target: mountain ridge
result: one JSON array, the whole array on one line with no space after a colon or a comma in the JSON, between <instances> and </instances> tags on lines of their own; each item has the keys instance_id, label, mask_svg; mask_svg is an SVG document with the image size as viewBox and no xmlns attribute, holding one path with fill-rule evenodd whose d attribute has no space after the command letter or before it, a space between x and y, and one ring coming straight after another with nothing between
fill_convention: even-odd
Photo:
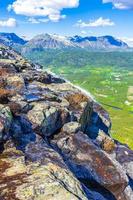
<instances>
[{"instance_id":1,"label":"mountain ridge","mask_svg":"<svg viewBox=\"0 0 133 200\"><path fill-rule=\"evenodd\" d=\"M37 36L36 36L33 38L22 47L22 52L24 52L38 50L42 51L46 49L59 49L76 48L98 50L108 50L106 49L114 50L118 50L120 49L125 50L129 48L127 44L126 43L111 36L104 36L96 37L92 36L88 37L78 36L77 35L72 37L62 36L54 34L55 35L49 34L42 34Z\"/></svg>"},{"instance_id":2,"label":"mountain ridge","mask_svg":"<svg viewBox=\"0 0 133 200\"><path fill-rule=\"evenodd\" d=\"M23 45L27 43L29 41L25 40L14 33L10 33L0 32L0 43L4 44L5 45L14 47L18 45Z\"/></svg>"},{"instance_id":3,"label":"mountain ridge","mask_svg":"<svg viewBox=\"0 0 133 200\"><path fill-rule=\"evenodd\" d=\"M14 48L18 49L23 52L31 52L36 50L38 51L42 51L46 49L68 49L72 48L75 49L77 48L82 49L99 50L108 51L106 50L112 51L123 50L127 50L130 48L126 43L121 40L109 35L101 36L95 37L97 36L81 36L77 35L73 36L64 36L56 34L50 34L46 33L37 35L31 39L29 40L25 40L14 33L0 33L0 42L8 46L12 46Z\"/></svg>"}]
</instances>

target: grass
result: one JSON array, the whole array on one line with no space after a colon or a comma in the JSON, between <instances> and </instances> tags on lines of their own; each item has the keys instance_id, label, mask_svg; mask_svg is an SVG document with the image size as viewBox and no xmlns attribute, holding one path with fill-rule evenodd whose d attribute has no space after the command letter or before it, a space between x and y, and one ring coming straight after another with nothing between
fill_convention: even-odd
<instances>
[{"instance_id":1,"label":"grass","mask_svg":"<svg viewBox=\"0 0 133 200\"><path fill-rule=\"evenodd\" d=\"M129 86L133 86L133 71L124 68L105 66L106 67L101 67L87 66L80 68L70 67L66 66L68 67L51 67L51 70L57 74L59 74L63 76L75 84L87 90L92 93L96 100L100 102L103 106L110 114L112 121L112 129L111 133L113 137L123 143L125 143L129 145L129 147L133 149L133 101L129 100L128 94L128 90ZM129 94L132 95L133 97L133 94Z\"/></svg>"}]
</instances>

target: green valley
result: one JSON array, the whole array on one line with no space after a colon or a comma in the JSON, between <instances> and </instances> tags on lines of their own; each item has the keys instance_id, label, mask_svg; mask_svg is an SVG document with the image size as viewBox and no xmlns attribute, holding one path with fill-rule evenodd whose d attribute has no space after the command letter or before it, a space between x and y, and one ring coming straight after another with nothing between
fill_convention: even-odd
<instances>
[{"instance_id":1,"label":"green valley","mask_svg":"<svg viewBox=\"0 0 133 200\"><path fill-rule=\"evenodd\" d=\"M93 94L95 99L100 102L103 106L110 114L112 121L113 126L112 127L112 134L114 138L119 140L124 143L126 143L131 147L133 148L133 72L124 69L121 71L120 69L116 69L113 67L109 67L100 68L102 67L97 68L92 66L87 66L80 69L81 68L76 69L71 67L53 68L51 70L58 74L60 74L71 81L75 84L87 90ZM132 91L130 91L131 89L131 85L132 87Z\"/></svg>"},{"instance_id":2,"label":"green valley","mask_svg":"<svg viewBox=\"0 0 133 200\"><path fill-rule=\"evenodd\" d=\"M58 51L49 50L51 51L33 53L29 55L25 55L29 58L42 64L43 64L44 68L48 69L55 73L64 77L69 80L73 83L85 89L91 93L97 101L101 103L104 108L109 112L112 120L112 131L111 133L114 138L122 142L128 144L133 149L133 56L133 52L89 52L81 50L73 51L74 50L64 51Z\"/></svg>"}]
</instances>

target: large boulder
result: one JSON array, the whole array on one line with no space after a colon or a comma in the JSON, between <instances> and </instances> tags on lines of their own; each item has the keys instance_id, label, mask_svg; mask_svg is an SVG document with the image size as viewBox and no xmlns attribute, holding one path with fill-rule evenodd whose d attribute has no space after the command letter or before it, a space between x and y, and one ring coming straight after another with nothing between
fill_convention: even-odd
<instances>
[{"instance_id":1,"label":"large boulder","mask_svg":"<svg viewBox=\"0 0 133 200\"><path fill-rule=\"evenodd\" d=\"M39 134L40 134L45 137L50 136L52 136L57 131L62 128L64 124L70 121L70 116L68 110L64 108L64 109L56 107L50 107L46 104L36 104L33 109L28 112L27 116L29 120L32 124L33 129Z\"/></svg>"},{"instance_id":2,"label":"large boulder","mask_svg":"<svg viewBox=\"0 0 133 200\"><path fill-rule=\"evenodd\" d=\"M59 77L54 75L54 77L52 74L48 73L45 71L40 71L32 70L28 70L30 71L26 71L22 73L22 75L25 81L27 82L31 82L35 81L45 84L49 84L53 83L57 84L61 83L65 83L65 79L64 81L63 79Z\"/></svg>"},{"instance_id":3,"label":"large boulder","mask_svg":"<svg viewBox=\"0 0 133 200\"><path fill-rule=\"evenodd\" d=\"M118 199L122 200L126 200L124 196L124 191L128 183L128 179L125 172L124 172L122 168L118 162L111 159L105 152L101 150L96 146L89 140L88 136L82 133L79 133L71 135L66 134L68 135L62 133L55 137L55 140L53 140L53 143L56 144L61 151L70 168L73 172L78 178L79 179L86 181L86 182L92 180L99 184L105 188L109 191Z\"/></svg>"},{"instance_id":4,"label":"large boulder","mask_svg":"<svg viewBox=\"0 0 133 200\"><path fill-rule=\"evenodd\" d=\"M41 152L41 158L43 162L38 161L34 163L29 161L27 165L25 163L25 159L23 154L19 151L15 150L15 148L11 148L3 152L3 156L0 157L0 199L27 200L35 199L38 200L57 200L55 199L62 200L80 200L78 199L87 200L86 194L85 194L80 183L69 170L64 163L60 156L49 147L45 144L37 144L39 145L33 143L28 147L29 149L28 159L30 159L30 154L33 159L32 153L37 155L37 151L38 153L37 159Z\"/></svg>"}]
</instances>

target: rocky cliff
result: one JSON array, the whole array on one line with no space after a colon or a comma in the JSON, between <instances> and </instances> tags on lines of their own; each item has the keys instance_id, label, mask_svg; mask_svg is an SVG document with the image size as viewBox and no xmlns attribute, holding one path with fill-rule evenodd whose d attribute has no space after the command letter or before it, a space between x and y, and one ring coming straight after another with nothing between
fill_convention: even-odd
<instances>
[{"instance_id":1,"label":"rocky cliff","mask_svg":"<svg viewBox=\"0 0 133 200\"><path fill-rule=\"evenodd\" d=\"M117 141L113 140L110 135L111 123L108 113L90 96L63 79L47 72L41 70L39 66L30 63L15 52L10 48L1 45L0 48L0 152L0 200L80 200L133 200L133 151L126 146L121 144Z\"/></svg>"}]
</instances>

